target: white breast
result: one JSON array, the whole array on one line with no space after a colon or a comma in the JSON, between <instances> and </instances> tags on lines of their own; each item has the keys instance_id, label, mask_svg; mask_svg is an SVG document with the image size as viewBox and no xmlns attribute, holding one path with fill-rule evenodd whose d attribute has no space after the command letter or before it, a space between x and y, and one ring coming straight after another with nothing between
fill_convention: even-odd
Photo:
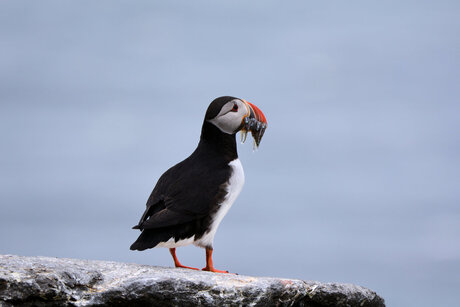
<instances>
[{"instance_id":1,"label":"white breast","mask_svg":"<svg viewBox=\"0 0 460 307\"><path fill-rule=\"evenodd\" d=\"M219 206L219 208L213 219L209 232L205 233L200 239L194 242L194 244L203 247L211 247L213 242L214 236L220 223L238 196L242 189L245 180L243 168L241 163L238 158L228 163L232 170L231 176L226 186L227 194L224 199Z\"/></svg>"}]
</instances>

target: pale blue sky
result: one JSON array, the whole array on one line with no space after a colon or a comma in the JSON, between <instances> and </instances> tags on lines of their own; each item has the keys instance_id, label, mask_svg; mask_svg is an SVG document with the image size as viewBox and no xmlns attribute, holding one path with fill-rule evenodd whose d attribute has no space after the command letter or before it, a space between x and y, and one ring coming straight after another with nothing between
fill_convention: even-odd
<instances>
[{"instance_id":1,"label":"pale blue sky","mask_svg":"<svg viewBox=\"0 0 460 307\"><path fill-rule=\"evenodd\" d=\"M205 110L212 99L222 95L242 97L261 107L270 123L259 150L253 154L251 142L238 147L246 175L245 189L221 225L215 240L215 266L242 274L356 283L378 291L390 306L455 306L460 285L459 101L460 5L455 1L317 1L167 1L1 1L0 6L0 210L0 254L38 255L111 260L169 266L173 264L166 249L132 252L129 246L139 233L129 228L137 222L156 180L168 168L189 155L196 147ZM194 247L178 249L178 256L185 265L204 266L204 251Z\"/></svg>"}]
</instances>

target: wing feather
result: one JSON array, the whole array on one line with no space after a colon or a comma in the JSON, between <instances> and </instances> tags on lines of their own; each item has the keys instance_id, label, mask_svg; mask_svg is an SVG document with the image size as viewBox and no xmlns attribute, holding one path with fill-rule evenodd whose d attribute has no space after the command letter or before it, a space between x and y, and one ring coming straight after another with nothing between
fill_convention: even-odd
<instances>
[{"instance_id":1,"label":"wing feather","mask_svg":"<svg viewBox=\"0 0 460 307\"><path fill-rule=\"evenodd\" d=\"M138 224L132 228L137 229L152 229L182 224L205 217L212 211L218 201L224 197L226 193L225 183L228 178L231 170L227 163L223 163L216 165L211 163L207 160L208 163L201 163L192 156L171 168L162 175L158 181L147 202L147 207Z\"/></svg>"}]
</instances>

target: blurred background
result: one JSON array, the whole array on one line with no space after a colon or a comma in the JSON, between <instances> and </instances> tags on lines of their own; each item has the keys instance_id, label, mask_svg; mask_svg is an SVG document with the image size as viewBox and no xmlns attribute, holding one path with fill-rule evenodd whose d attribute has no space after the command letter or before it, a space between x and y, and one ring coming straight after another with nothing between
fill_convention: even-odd
<instances>
[{"instance_id":1,"label":"blurred background","mask_svg":"<svg viewBox=\"0 0 460 307\"><path fill-rule=\"evenodd\" d=\"M253 152L251 141L237 146L246 174L245 188L216 233L214 259L216 267L241 274L353 283L372 288L385 298L388 306L456 306L460 284L460 194L459 190L460 4L456 1L187 1L12 1L0 1L0 253L108 260L167 266L174 265L166 248L134 253L128 248L140 233L131 229L142 215L145 203L159 176L171 166L187 157L196 147L207 105L217 96L228 95L244 98L262 108L270 124L258 151ZM204 267L204 250L194 247L178 248L178 256L184 265Z\"/></svg>"}]
</instances>

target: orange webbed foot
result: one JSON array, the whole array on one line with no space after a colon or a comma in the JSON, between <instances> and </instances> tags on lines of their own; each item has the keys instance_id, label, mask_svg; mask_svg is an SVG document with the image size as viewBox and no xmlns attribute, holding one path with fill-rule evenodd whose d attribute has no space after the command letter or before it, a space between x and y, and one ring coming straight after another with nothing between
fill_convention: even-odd
<instances>
[{"instance_id":1,"label":"orange webbed foot","mask_svg":"<svg viewBox=\"0 0 460 307\"><path fill-rule=\"evenodd\" d=\"M175 248L171 248L169 249L174 261L176 269L177 268L183 268L195 270L200 270L197 268L195 268L182 265L177 258L175 251Z\"/></svg>"},{"instance_id":2,"label":"orange webbed foot","mask_svg":"<svg viewBox=\"0 0 460 307\"><path fill-rule=\"evenodd\" d=\"M174 266L177 268L182 268L194 270L198 270L199 272L199 269L197 268L185 266L181 264L177 265Z\"/></svg>"},{"instance_id":3,"label":"orange webbed foot","mask_svg":"<svg viewBox=\"0 0 460 307\"><path fill-rule=\"evenodd\" d=\"M206 267L202 269L202 271L206 271L218 273L229 273L228 271L220 270L218 270L213 267Z\"/></svg>"}]
</instances>

